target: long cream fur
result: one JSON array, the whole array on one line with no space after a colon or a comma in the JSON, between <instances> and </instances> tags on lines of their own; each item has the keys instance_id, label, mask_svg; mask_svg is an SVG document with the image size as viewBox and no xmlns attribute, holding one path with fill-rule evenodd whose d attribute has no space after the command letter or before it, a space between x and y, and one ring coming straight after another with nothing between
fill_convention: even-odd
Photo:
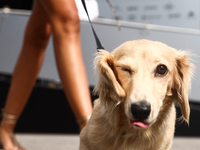
<instances>
[{"instance_id":1,"label":"long cream fur","mask_svg":"<svg viewBox=\"0 0 200 150\"><path fill-rule=\"evenodd\" d=\"M189 55L183 51L178 51L162 43L146 40L139 40L135 41L130 41L123 44L116 48L112 53L102 50L98 53L95 59L95 65L98 76L98 82L95 88L95 92L99 94L99 99L95 100L93 113L87 125L82 131L80 137L80 150L169 150L171 147L174 135L176 113L174 105L176 101L180 106L184 120L189 123L190 108L188 102L188 93L190 86L190 81L192 64L189 61ZM150 124L148 128L145 129L137 127L129 128L131 115L130 110L130 104L136 102L144 101L145 100L151 104L151 112L149 117L147 120ZM157 66L161 64L167 66L168 71L166 75L162 76L156 75L155 71Z\"/></svg>"}]
</instances>

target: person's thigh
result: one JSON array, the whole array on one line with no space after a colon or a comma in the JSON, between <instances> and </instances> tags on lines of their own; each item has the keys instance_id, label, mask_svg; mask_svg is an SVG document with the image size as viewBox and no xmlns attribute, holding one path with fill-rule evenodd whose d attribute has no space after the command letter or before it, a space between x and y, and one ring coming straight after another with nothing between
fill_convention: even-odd
<instances>
[{"instance_id":1,"label":"person's thigh","mask_svg":"<svg viewBox=\"0 0 200 150\"><path fill-rule=\"evenodd\" d=\"M50 25L53 25L58 22L67 23L78 24L79 20L77 8L74 0L38 0L45 9L48 16L51 21L52 24Z\"/></svg>"},{"instance_id":2,"label":"person's thigh","mask_svg":"<svg viewBox=\"0 0 200 150\"><path fill-rule=\"evenodd\" d=\"M39 43L36 41L42 41L46 43L45 39L48 40L51 33L50 19L49 18L45 9L38 0L34 0L32 11L30 18L28 22L26 30L26 34L29 38L33 38L34 41L39 44L43 44L40 42Z\"/></svg>"}]
</instances>

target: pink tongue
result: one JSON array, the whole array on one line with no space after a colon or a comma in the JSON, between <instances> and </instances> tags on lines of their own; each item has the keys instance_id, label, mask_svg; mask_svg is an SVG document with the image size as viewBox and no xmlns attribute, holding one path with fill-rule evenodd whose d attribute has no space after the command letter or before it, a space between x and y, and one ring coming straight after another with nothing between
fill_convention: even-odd
<instances>
[{"instance_id":1,"label":"pink tongue","mask_svg":"<svg viewBox=\"0 0 200 150\"><path fill-rule=\"evenodd\" d=\"M130 127L131 128L136 125L142 128L147 128L149 125L145 123L138 121L136 121L132 123Z\"/></svg>"}]
</instances>

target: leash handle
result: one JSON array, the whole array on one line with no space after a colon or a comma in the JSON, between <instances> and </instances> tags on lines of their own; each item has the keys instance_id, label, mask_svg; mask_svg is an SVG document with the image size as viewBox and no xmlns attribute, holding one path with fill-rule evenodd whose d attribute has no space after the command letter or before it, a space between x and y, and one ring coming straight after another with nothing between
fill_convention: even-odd
<instances>
[{"instance_id":1,"label":"leash handle","mask_svg":"<svg viewBox=\"0 0 200 150\"><path fill-rule=\"evenodd\" d=\"M100 41L94 29L91 21L89 16L85 2L85 0L81 0L86 13L88 17L88 19L89 21L94 35L97 47L97 52L99 52L99 49L104 49L104 47L102 46Z\"/></svg>"}]
</instances>

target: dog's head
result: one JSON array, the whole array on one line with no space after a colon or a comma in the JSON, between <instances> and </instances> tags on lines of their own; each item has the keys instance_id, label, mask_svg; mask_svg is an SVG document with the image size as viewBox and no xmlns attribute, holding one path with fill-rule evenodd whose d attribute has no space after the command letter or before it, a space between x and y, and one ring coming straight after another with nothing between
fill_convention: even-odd
<instances>
[{"instance_id":1,"label":"dog's head","mask_svg":"<svg viewBox=\"0 0 200 150\"><path fill-rule=\"evenodd\" d=\"M157 120L160 110L163 109L165 100L170 102L177 101L180 105L183 117L188 123L189 119L190 110L188 102L188 93L190 86L191 68L192 64L188 60L188 54L182 51L178 51L162 43L145 40L138 40L136 41L130 41L123 44L117 48L111 53L103 50L99 52L95 60L97 69L99 76L99 81L96 86L96 91L99 92L101 100L109 106L112 100L118 103L124 104L125 113L130 122L131 127L136 126L143 128L147 128ZM167 102L165 102L166 106Z\"/></svg>"}]
</instances>

